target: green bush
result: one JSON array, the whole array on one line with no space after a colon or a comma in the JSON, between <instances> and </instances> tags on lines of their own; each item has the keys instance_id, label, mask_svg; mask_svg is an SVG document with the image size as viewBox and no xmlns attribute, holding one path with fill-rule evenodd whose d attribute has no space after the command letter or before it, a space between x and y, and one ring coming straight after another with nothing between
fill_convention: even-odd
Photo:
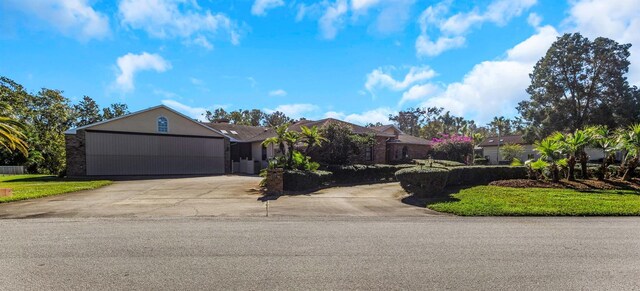
<instances>
[{"instance_id":1,"label":"green bush","mask_svg":"<svg viewBox=\"0 0 640 291\"><path fill-rule=\"evenodd\" d=\"M525 167L499 166L467 166L465 167L458 167L450 168L446 186L475 185L480 185L487 184L493 181L513 179L527 179L527 171Z\"/></svg>"},{"instance_id":2,"label":"green bush","mask_svg":"<svg viewBox=\"0 0 640 291\"><path fill-rule=\"evenodd\" d=\"M474 161L474 165L487 165L489 164L489 160L485 158L475 158Z\"/></svg>"},{"instance_id":3,"label":"green bush","mask_svg":"<svg viewBox=\"0 0 640 291\"><path fill-rule=\"evenodd\" d=\"M405 164L401 165L393 165L377 164L375 165L358 165L344 166L334 165L325 167L326 170L333 173L332 177L335 182L341 184L349 184L366 182L395 181L395 173L399 170L414 167L414 165L409 165Z\"/></svg>"},{"instance_id":4,"label":"green bush","mask_svg":"<svg viewBox=\"0 0 640 291\"><path fill-rule=\"evenodd\" d=\"M328 184L331 180L332 173L325 171L312 171L290 170L285 170L283 177L283 186L285 191L303 191L308 190L315 189L321 186Z\"/></svg>"},{"instance_id":5,"label":"green bush","mask_svg":"<svg viewBox=\"0 0 640 291\"><path fill-rule=\"evenodd\" d=\"M492 181L514 179L523 179L527 178L527 171L525 167L495 166L466 166L462 167L445 168L429 167L415 167L401 170L396 173L396 178L407 192L416 194L422 196L432 195L441 192L446 186L477 185L487 184Z\"/></svg>"},{"instance_id":6,"label":"green bush","mask_svg":"<svg viewBox=\"0 0 640 291\"><path fill-rule=\"evenodd\" d=\"M466 166L466 164L460 162L448 160L434 160L434 164L438 164L443 166L446 167L457 167Z\"/></svg>"},{"instance_id":7,"label":"green bush","mask_svg":"<svg viewBox=\"0 0 640 291\"><path fill-rule=\"evenodd\" d=\"M415 194L419 196L425 196L437 194L441 192L447 184L448 170L443 168L421 167L413 167L400 170L395 173L396 179L400 181L401 185L407 192Z\"/></svg>"}]
</instances>

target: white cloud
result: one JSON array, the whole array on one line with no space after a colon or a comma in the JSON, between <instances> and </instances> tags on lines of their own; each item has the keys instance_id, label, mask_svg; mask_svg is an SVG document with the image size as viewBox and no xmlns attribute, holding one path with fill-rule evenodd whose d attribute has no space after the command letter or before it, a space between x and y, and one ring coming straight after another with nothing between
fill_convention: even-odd
<instances>
[{"instance_id":1,"label":"white cloud","mask_svg":"<svg viewBox=\"0 0 640 291\"><path fill-rule=\"evenodd\" d=\"M287 95L287 92L285 90L281 89L277 89L269 92L269 96L275 96L282 97Z\"/></svg>"},{"instance_id":2,"label":"white cloud","mask_svg":"<svg viewBox=\"0 0 640 291\"><path fill-rule=\"evenodd\" d=\"M494 0L482 13L477 6L468 12L460 12L451 16L445 17L449 12L452 1L446 0L434 5L430 6L424 10L418 20L421 30L420 36L416 39L416 51L418 56L436 56L447 50L463 46L466 40L465 36L472 27L478 26L485 22L489 22L498 25L504 25L511 19L518 16L535 4L538 0ZM434 40L429 36L431 27L435 27L439 34Z\"/></svg>"},{"instance_id":3,"label":"white cloud","mask_svg":"<svg viewBox=\"0 0 640 291\"><path fill-rule=\"evenodd\" d=\"M326 39L333 39L337 35L337 31L344 21L343 17L347 12L348 8L346 0L337 0L332 4L327 6L325 12L319 20L319 25L322 36Z\"/></svg>"},{"instance_id":4,"label":"white cloud","mask_svg":"<svg viewBox=\"0 0 640 291\"><path fill-rule=\"evenodd\" d=\"M415 101L424 100L428 98L433 96L441 91L439 86L434 84L428 83L426 84L416 85L411 87L410 89L404 92L400 101L398 105L401 106L405 103L411 101Z\"/></svg>"},{"instance_id":5,"label":"white cloud","mask_svg":"<svg viewBox=\"0 0 640 291\"><path fill-rule=\"evenodd\" d=\"M117 64L119 71L115 83L122 91L130 91L134 89L134 77L136 73L140 71L151 70L158 72L162 72L171 69L171 64L159 55L157 54L151 54L144 52L141 54L135 54L129 53L117 59Z\"/></svg>"},{"instance_id":6,"label":"white cloud","mask_svg":"<svg viewBox=\"0 0 640 291\"><path fill-rule=\"evenodd\" d=\"M386 107L382 107L375 109L371 110L361 113L357 113L347 114L340 112L330 111L325 113L324 116L326 118L333 118L357 124L364 125L370 123L374 123L380 122L384 124L390 123L388 118L389 114L395 114L398 112Z\"/></svg>"},{"instance_id":7,"label":"white cloud","mask_svg":"<svg viewBox=\"0 0 640 291\"><path fill-rule=\"evenodd\" d=\"M536 13L530 13L527 19L528 24L532 26L533 27L538 27L542 21L542 17Z\"/></svg>"},{"instance_id":8,"label":"white cloud","mask_svg":"<svg viewBox=\"0 0 640 291\"><path fill-rule=\"evenodd\" d=\"M272 9L279 7L284 5L284 1L280 0L255 0L254 4L252 6L251 11L252 15L263 16L267 15L266 11Z\"/></svg>"},{"instance_id":9,"label":"white cloud","mask_svg":"<svg viewBox=\"0 0 640 291\"><path fill-rule=\"evenodd\" d=\"M192 77L189 79L192 84L199 86L204 84L204 82L200 79L193 77Z\"/></svg>"},{"instance_id":10,"label":"white cloud","mask_svg":"<svg viewBox=\"0 0 640 291\"><path fill-rule=\"evenodd\" d=\"M527 99L528 95L525 91L530 82L529 75L534 65L546 52L549 47L556 39L558 32L551 26L540 27L536 34L507 51L506 56L503 60L487 61L475 65L472 70L465 75L462 81L449 84L444 88L443 92L423 102L420 106L432 106L443 107L454 115L463 116L474 119L481 124L489 121L494 116L516 114L516 106L518 102Z\"/></svg>"},{"instance_id":11,"label":"white cloud","mask_svg":"<svg viewBox=\"0 0 640 291\"><path fill-rule=\"evenodd\" d=\"M319 110L318 106L311 104L286 104L277 106L275 109L264 109L265 112L270 113L277 111L283 112L283 113L292 118L297 119L303 117L307 113L313 112Z\"/></svg>"},{"instance_id":12,"label":"white cloud","mask_svg":"<svg viewBox=\"0 0 640 291\"><path fill-rule=\"evenodd\" d=\"M399 81L394 79L388 71L383 68L377 68L367 75L367 79L364 87L370 92L373 92L377 88L385 88L396 91L404 90L413 84L423 82L432 78L436 75L436 72L427 66L423 66L419 67L411 67L403 80Z\"/></svg>"},{"instance_id":13,"label":"white cloud","mask_svg":"<svg viewBox=\"0 0 640 291\"><path fill-rule=\"evenodd\" d=\"M14 0L9 0L2 6L15 9L29 15L32 15L47 23L65 35L74 37L80 40L84 41L92 39L103 39L110 35L109 20L108 16L95 10L89 5L88 0L40 0L36 1Z\"/></svg>"},{"instance_id":14,"label":"white cloud","mask_svg":"<svg viewBox=\"0 0 640 291\"><path fill-rule=\"evenodd\" d=\"M121 24L132 29L141 29L148 33L151 37L164 39L169 38L182 38L190 42L198 44L208 49L212 48L210 39L219 37L220 34L224 34L232 44L238 44L241 33L238 25L223 13L214 13L209 10L203 10L195 1L183 0L122 0L118 6L119 15L121 19Z\"/></svg>"},{"instance_id":15,"label":"white cloud","mask_svg":"<svg viewBox=\"0 0 640 291\"><path fill-rule=\"evenodd\" d=\"M207 108L199 107L193 107L186 105L174 100L167 99L160 102L165 105L182 113L192 118L202 121L204 121L204 115L206 112Z\"/></svg>"},{"instance_id":16,"label":"white cloud","mask_svg":"<svg viewBox=\"0 0 640 291\"><path fill-rule=\"evenodd\" d=\"M356 11L361 10L366 10L380 3L382 1L380 0L352 0L351 3L351 8Z\"/></svg>"},{"instance_id":17,"label":"white cloud","mask_svg":"<svg viewBox=\"0 0 640 291\"><path fill-rule=\"evenodd\" d=\"M630 49L631 55L629 59L631 64L628 77L631 84L640 85L640 47L640 10L640 6L637 0L584 0L580 1L570 1L571 6L568 17L565 21L568 25L570 29L577 31L593 40L595 37L606 37L615 40L620 43L630 43L633 45Z\"/></svg>"}]
</instances>

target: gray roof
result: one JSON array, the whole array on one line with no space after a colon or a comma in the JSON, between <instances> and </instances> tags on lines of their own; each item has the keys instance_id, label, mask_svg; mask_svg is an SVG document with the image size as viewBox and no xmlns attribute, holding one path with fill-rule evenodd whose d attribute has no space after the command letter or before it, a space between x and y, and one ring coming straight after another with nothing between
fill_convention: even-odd
<instances>
[{"instance_id":1,"label":"gray roof","mask_svg":"<svg viewBox=\"0 0 640 291\"><path fill-rule=\"evenodd\" d=\"M238 142L250 142L261 141L265 139L276 135L273 129L267 127L255 126L241 125L225 123L202 123L209 127L217 130L221 132L227 136L231 138L231 141Z\"/></svg>"},{"instance_id":2,"label":"gray roof","mask_svg":"<svg viewBox=\"0 0 640 291\"><path fill-rule=\"evenodd\" d=\"M330 118L318 120L317 121L307 120L302 120L296 123L292 124L289 128L289 130L300 131L301 126L305 126L310 127L314 126L321 127L331 123L337 123L346 125L351 128L353 133L358 134L373 134L377 136L389 137L393 137L394 135L384 133L371 128L369 128L336 119Z\"/></svg>"},{"instance_id":3,"label":"gray roof","mask_svg":"<svg viewBox=\"0 0 640 291\"><path fill-rule=\"evenodd\" d=\"M431 141L424 138L412 136L413 135L403 134L399 134L397 139L390 140L389 142L403 144L427 145L429 146L432 145Z\"/></svg>"},{"instance_id":4,"label":"gray roof","mask_svg":"<svg viewBox=\"0 0 640 291\"><path fill-rule=\"evenodd\" d=\"M481 143L477 146L483 147L490 146L498 146L498 142L500 145L509 144L527 144L529 143L525 142L522 135L508 135L504 136L500 136L499 140L497 136L489 137L488 137Z\"/></svg>"}]
</instances>

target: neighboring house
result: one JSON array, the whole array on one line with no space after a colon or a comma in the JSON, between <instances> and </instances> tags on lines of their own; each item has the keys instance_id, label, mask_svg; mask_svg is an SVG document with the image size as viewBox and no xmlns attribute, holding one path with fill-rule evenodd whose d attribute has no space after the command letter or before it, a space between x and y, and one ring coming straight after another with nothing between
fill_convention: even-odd
<instances>
[{"instance_id":1,"label":"neighboring house","mask_svg":"<svg viewBox=\"0 0 640 291\"><path fill-rule=\"evenodd\" d=\"M150 175L198 175L221 174L230 172L230 138L217 130L200 123L164 105L161 105L116 118L76 128L65 132L67 158L67 176L127 176Z\"/></svg>"},{"instance_id":2,"label":"neighboring house","mask_svg":"<svg viewBox=\"0 0 640 291\"><path fill-rule=\"evenodd\" d=\"M522 146L524 150L520 157L517 157L519 160L524 161L535 158L539 158L539 154L533 150L533 144L528 143L524 140L522 135L505 135L507 136L494 137L488 137L482 142L478 146L482 148L483 156L488 160L490 164L499 164L499 160L502 163L510 163L510 161L504 161L503 153L498 151L498 146L502 147L506 144L517 144Z\"/></svg>"},{"instance_id":3,"label":"neighboring house","mask_svg":"<svg viewBox=\"0 0 640 291\"><path fill-rule=\"evenodd\" d=\"M231 173L236 173L257 174L260 170L268 166L268 161L275 156L277 149L272 145L266 147L261 144L267 138L275 136L275 131L269 127L252 126L231 124L226 120L222 120L212 123L203 123L204 125L217 130L230 138Z\"/></svg>"},{"instance_id":4,"label":"neighboring house","mask_svg":"<svg viewBox=\"0 0 640 291\"><path fill-rule=\"evenodd\" d=\"M497 137L488 137L481 143L479 145L483 152L483 156L488 159L490 164L499 164L498 159L502 163L509 163L509 161L504 161L502 152L500 152L498 157L498 143L501 147L507 144L518 144L523 146L524 152L519 158L523 162L530 159L536 159L541 156L534 150L533 144L528 143L524 140L522 135L509 135L507 136L501 136L499 140ZM589 157L590 162L600 160L604 157L604 153L600 150L593 148L587 147L585 151Z\"/></svg>"},{"instance_id":5,"label":"neighboring house","mask_svg":"<svg viewBox=\"0 0 640 291\"><path fill-rule=\"evenodd\" d=\"M387 140L386 145L387 149L386 150L387 162L396 162L407 161L413 159L424 159L428 157L432 149L431 141L426 139L409 135L404 133L394 125L385 125L381 126L372 127L372 129L385 133L394 135L394 137Z\"/></svg>"}]
</instances>

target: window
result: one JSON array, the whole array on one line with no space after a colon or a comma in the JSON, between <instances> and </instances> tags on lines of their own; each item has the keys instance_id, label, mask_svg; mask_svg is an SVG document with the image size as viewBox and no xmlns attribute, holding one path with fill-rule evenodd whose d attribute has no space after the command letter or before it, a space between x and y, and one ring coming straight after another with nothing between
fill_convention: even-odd
<instances>
[{"instance_id":1,"label":"window","mask_svg":"<svg viewBox=\"0 0 640 291\"><path fill-rule=\"evenodd\" d=\"M223 134L227 134L229 133L225 130L220 130Z\"/></svg>"},{"instance_id":2,"label":"window","mask_svg":"<svg viewBox=\"0 0 640 291\"><path fill-rule=\"evenodd\" d=\"M157 121L158 131L159 132L167 133L168 131L168 119L165 117L159 117Z\"/></svg>"},{"instance_id":3,"label":"window","mask_svg":"<svg viewBox=\"0 0 640 291\"><path fill-rule=\"evenodd\" d=\"M365 148L365 160L369 161L373 161L373 147L369 147Z\"/></svg>"},{"instance_id":4,"label":"window","mask_svg":"<svg viewBox=\"0 0 640 291\"><path fill-rule=\"evenodd\" d=\"M407 146L404 146L402 150L402 158L405 159L409 158L408 150Z\"/></svg>"},{"instance_id":5,"label":"window","mask_svg":"<svg viewBox=\"0 0 640 291\"><path fill-rule=\"evenodd\" d=\"M267 149L264 145L261 147L262 151L261 152L262 160L265 161L267 160Z\"/></svg>"}]
</instances>

